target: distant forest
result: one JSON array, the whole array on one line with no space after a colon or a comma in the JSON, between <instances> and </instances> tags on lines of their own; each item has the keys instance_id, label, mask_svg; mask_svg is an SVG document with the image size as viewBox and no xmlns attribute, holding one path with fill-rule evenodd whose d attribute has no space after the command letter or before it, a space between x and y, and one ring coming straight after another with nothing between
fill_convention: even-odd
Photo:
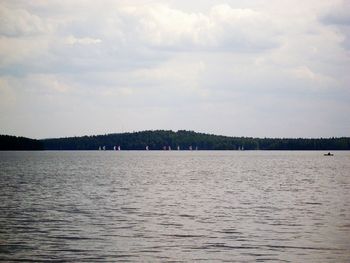
<instances>
[{"instance_id":1,"label":"distant forest","mask_svg":"<svg viewBox=\"0 0 350 263\"><path fill-rule=\"evenodd\" d=\"M350 150L350 137L334 138L319 138L315 139L297 138L263 138L235 137L221 136L182 130L176 132L164 130L158 130L154 131L148 131L90 136L75 137L35 140L21 137L0 135L0 150L95 150L102 149L109 150L118 149L118 145L121 150L145 150L148 145L148 150L159 150L170 149L174 150L178 149L183 150L195 149L202 150Z\"/></svg>"},{"instance_id":2,"label":"distant forest","mask_svg":"<svg viewBox=\"0 0 350 263\"><path fill-rule=\"evenodd\" d=\"M6 135L0 135L0 150L4 151L5 150L42 150L44 149L43 144L40 140L31 139L23 137L10 136Z\"/></svg>"},{"instance_id":3,"label":"distant forest","mask_svg":"<svg viewBox=\"0 0 350 263\"><path fill-rule=\"evenodd\" d=\"M105 147L106 150L113 150L115 146L120 146L121 150L145 150L147 145L150 150L163 150L165 146L168 149L175 149L179 146L181 150L189 150L189 148L201 150L237 150L241 149L248 150L350 150L350 138L304 139L277 139L263 138L235 137L220 136L181 130L176 132L163 130L149 131L91 136L75 137L55 139L50 139L40 140L43 144L44 149L51 150L96 150Z\"/></svg>"}]
</instances>

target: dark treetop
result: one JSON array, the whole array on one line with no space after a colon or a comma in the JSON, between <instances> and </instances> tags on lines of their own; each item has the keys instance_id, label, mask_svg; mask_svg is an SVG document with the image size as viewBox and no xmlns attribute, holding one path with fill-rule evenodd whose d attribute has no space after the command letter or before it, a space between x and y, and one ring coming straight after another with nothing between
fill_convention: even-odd
<instances>
[{"instance_id":1,"label":"dark treetop","mask_svg":"<svg viewBox=\"0 0 350 263\"><path fill-rule=\"evenodd\" d=\"M10 136L6 135L0 135L0 150L43 150L43 144L41 141L27 138L23 137Z\"/></svg>"}]
</instances>

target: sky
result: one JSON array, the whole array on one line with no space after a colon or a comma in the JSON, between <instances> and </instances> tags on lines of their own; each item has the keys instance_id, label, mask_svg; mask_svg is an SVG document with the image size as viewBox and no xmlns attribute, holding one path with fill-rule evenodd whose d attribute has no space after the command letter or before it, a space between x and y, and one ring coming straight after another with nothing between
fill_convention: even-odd
<instances>
[{"instance_id":1,"label":"sky","mask_svg":"<svg viewBox=\"0 0 350 263\"><path fill-rule=\"evenodd\" d=\"M171 0L158 1L144 0L87 1L51 0L0 1L0 133L35 138L46 138L100 134L162 129L187 130L232 136L275 137L329 137L350 136L350 0L229 0L223 1L203 0L199 1Z\"/></svg>"}]
</instances>

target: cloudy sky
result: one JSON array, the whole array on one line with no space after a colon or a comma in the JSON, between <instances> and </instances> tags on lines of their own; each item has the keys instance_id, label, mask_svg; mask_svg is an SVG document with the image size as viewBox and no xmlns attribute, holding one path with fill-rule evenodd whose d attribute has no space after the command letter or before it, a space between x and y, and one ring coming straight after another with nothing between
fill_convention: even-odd
<instances>
[{"instance_id":1,"label":"cloudy sky","mask_svg":"<svg viewBox=\"0 0 350 263\"><path fill-rule=\"evenodd\" d=\"M234 136L279 137L322 137L350 135L350 1L332 0L202 0L198 1L178 0L151 1L146 0L84 1L58 0L0 1L0 133L38 138L99 134L154 129L182 129Z\"/></svg>"}]
</instances>

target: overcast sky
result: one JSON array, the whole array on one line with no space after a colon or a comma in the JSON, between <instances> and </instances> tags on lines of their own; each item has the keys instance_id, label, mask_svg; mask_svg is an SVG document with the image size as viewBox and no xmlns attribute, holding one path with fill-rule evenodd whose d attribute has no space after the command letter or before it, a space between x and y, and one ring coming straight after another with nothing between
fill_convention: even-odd
<instances>
[{"instance_id":1,"label":"overcast sky","mask_svg":"<svg viewBox=\"0 0 350 263\"><path fill-rule=\"evenodd\" d=\"M332 0L237 0L215 1L207 0L193 1L185 0L151 1L143 0L89 1L53 0L21 1L0 1L0 133L37 138L100 134L153 129L189 130L233 136L278 137L315 137L350 136L350 1Z\"/></svg>"}]
</instances>

